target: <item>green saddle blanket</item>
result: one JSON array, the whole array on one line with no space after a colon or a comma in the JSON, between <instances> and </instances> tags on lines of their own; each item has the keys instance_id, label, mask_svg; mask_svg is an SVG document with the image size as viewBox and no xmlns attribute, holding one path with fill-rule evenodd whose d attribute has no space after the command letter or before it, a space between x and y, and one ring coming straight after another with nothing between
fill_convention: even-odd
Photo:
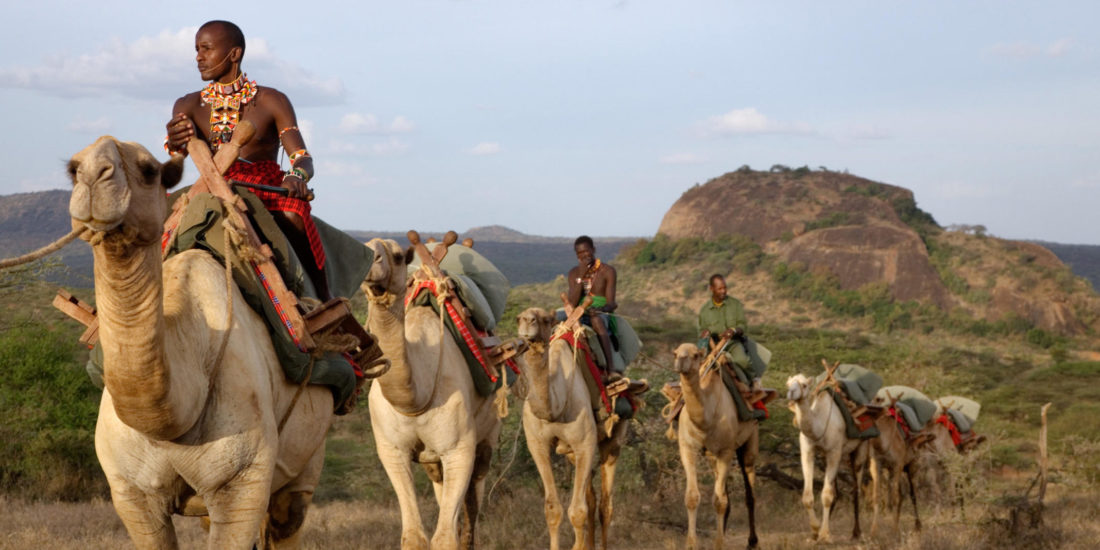
<instances>
[{"instance_id":1,"label":"green saddle blanket","mask_svg":"<svg viewBox=\"0 0 1100 550\"><path fill-rule=\"evenodd\" d=\"M356 378L353 367L340 355L330 352L316 359L310 373L310 355L300 351L287 331L259 277L248 262L235 253L232 257L232 274L245 300L266 322L273 346L288 380L293 383L301 383L309 372L309 383L328 386L332 389L337 411L351 397L356 387ZM224 247L223 212L220 200L208 193L199 193L189 199L172 240L166 244L168 252L166 259L189 249L205 250L219 262L224 262L225 254ZM373 261L373 253L359 241L314 217L327 257L325 267L331 294L349 299L359 288ZM274 254L276 265L289 290L301 298L316 298L316 293L299 260L272 216L253 193L240 193L262 241L268 243ZM89 372L94 381L102 376L102 355L93 350ZM188 191L189 187L173 192L169 202L174 202Z\"/></svg>"}]
</instances>

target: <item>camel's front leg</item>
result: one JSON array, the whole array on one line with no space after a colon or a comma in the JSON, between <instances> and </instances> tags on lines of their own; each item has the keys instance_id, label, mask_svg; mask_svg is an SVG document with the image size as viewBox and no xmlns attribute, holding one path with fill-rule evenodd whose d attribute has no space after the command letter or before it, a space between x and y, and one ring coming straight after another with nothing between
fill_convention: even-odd
<instances>
[{"instance_id":1,"label":"camel's front leg","mask_svg":"<svg viewBox=\"0 0 1100 550\"><path fill-rule=\"evenodd\" d=\"M853 488L853 532L852 536L853 540L858 540L861 536L859 512L860 512L859 499L863 476L863 468L867 461L867 454L870 450L870 443L865 441L862 445L864 452L858 450L849 455L849 462L855 484Z\"/></svg>"},{"instance_id":2,"label":"camel's front leg","mask_svg":"<svg viewBox=\"0 0 1100 550\"><path fill-rule=\"evenodd\" d=\"M728 478L730 463L733 457L728 455L728 453L724 453L716 457L715 470L715 477L713 501L715 509L717 525L714 542L714 546L715 550L721 550L725 533L729 510L729 500L726 490Z\"/></svg>"},{"instance_id":3,"label":"camel's front leg","mask_svg":"<svg viewBox=\"0 0 1100 550\"><path fill-rule=\"evenodd\" d=\"M524 431L527 437L528 449L534 461L544 489L544 509L550 542L550 550L559 550L559 528L562 516L561 504L556 489L551 460L551 442L542 440L538 435L537 429L529 422L525 412L524 421Z\"/></svg>"},{"instance_id":4,"label":"camel's front leg","mask_svg":"<svg viewBox=\"0 0 1100 550\"><path fill-rule=\"evenodd\" d=\"M586 550L591 548L588 535L591 531L587 524L592 515L589 507L588 496L591 492L592 476L596 450L594 440L590 448L582 449L574 449L574 462L575 470L574 481L568 513L575 535L573 550Z\"/></svg>"},{"instance_id":5,"label":"camel's front leg","mask_svg":"<svg viewBox=\"0 0 1100 550\"><path fill-rule=\"evenodd\" d=\"M872 455L869 462L870 466L870 474L872 482L871 500L872 504L872 523L870 532L872 537L876 536L877 530L877 523L880 505L877 490L881 474L879 470L881 466L877 457ZM857 486L857 491L860 489Z\"/></svg>"},{"instance_id":6,"label":"camel's front leg","mask_svg":"<svg viewBox=\"0 0 1100 550\"><path fill-rule=\"evenodd\" d=\"M256 544L268 509L270 487L274 468L270 464L270 456L265 460L258 460L241 472L230 481L212 493L202 495L209 513L210 527L207 547L212 550L230 549L249 550Z\"/></svg>"},{"instance_id":7,"label":"camel's front leg","mask_svg":"<svg viewBox=\"0 0 1100 550\"><path fill-rule=\"evenodd\" d=\"M742 472L745 489L745 496L748 518L749 529L748 548L757 548L758 538L755 526L755 458L758 451L758 431L750 441L737 450L737 458Z\"/></svg>"},{"instance_id":8,"label":"camel's front leg","mask_svg":"<svg viewBox=\"0 0 1100 550\"><path fill-rule=\"evenodd\" d=\"M915 521L915 528L917 531L921 530L921 525L915 493L915 485L913 479L913 466L909 465L904 468L909 483L910 495L913 506ZM900 502L899 507L900 509Z\"/></svg>"},{"instance_id":9,"label":"camel's front leg","mask_svg":"<svg viewBox=\"0 0 1100 550\"><path fill-rule=\"evenodd\" d=\"M476 549L477 529L477 521L479 513L481 500L483 496L486 477L490 468L493 450L492 446L485 441L477 445L475 462L471 480L466 494L464 510L464 523L462 531L462 545L469 550Z\"/></svg>"},{"instance_id":10,"label":"camel's front leg","mask_svg":"<svg viewBox=\"0 0 1100 550\"><path fill-rule=\"evenodd\" d=\"M375 428L377 452L380 460L393 487L399 502L402 520L402 527L401 546L402 550L428 550L429 546L427 536L423 529L417 504L411 458L409 453L391 445L377 437L379 429Z\"/></svg>"},{"instance_id":11,"label":"camel's front leg","mask_svg":"<svg viewBox=\"0 0 1100 550\"><path fill-rule=\"evenodd\" d=\"M127 481L113 476L109 478L113 505L129 534L137 550L173 550L178 548L178 543L171 517L167 512L169 506L167 501L157 505L155 499L139 490Z\"/></svg>"},{"instance_id":12,"label":"camel's front leg","mask_svg":"<svg viewBox=\"0 0 1100 550\"><path fill-rule=\"evenodd\" d=\"M804 485L803 493L801 502L808 514L812 531L812 538L817 540L821 525L818 521L814 508L815 501L813 492L814 470L814 447L812 442L804 435L800 433L800 453Z\"/></svg>"},{"instance_id":13,"label":"camel's front leg","mask_svg":"<svg viewBox=\"0 0 1100 550\"><path fill-rule=\"evenodd\" d=\"M613 491L617 461L621 448L608 454L604 462L600 465L601 491L601 496L599 504L599 510L601 529L601 546L602 550L607 550L608 546L608 534L612 520L613 510Z\"/></svg>"},{"instance_id":14,"label":"camel's front leg","mask_svg":"<svg viewBox=\"0 0 1100 550\"><path fill-rule=\"evenodd\" d=\"M471 435L469 442L464 441L441 457L443 472L443 485L436 528L431 541L431 549L436 550L457 550L459 546L459 518L473 471L476 447Z\"/></svg>"},{"instance_id":15,"label":"camel's front leg","mask_svg":"<svg viewBox=\"0 0 1100 550\"><path fill-rule=\"evenodd\" d=\"M842 452L842 448L839 446L834 449L827 450L826 455L826 467L822 492L822 502L823 506L821 526L817 533L817 540L824 542L828 542L830 538L829 521L832 508L836 495L836 488L835 483Z\"/></svg>"},{"instance_id":16,"label":"camel's front leg","mask_svg":"<svg viewBox=\"0 0 1100 550\"><path fill-rule=\"evenodd\" d=\"M697 450L692 448L685 444L683 435L681 432L679 449L685 472L686 483L685 494L685 502L688 518L688 527L686 545L687 550L693 550L697 548L696 522L696 516L700 498L697 476Z\"/></svg>"}]
</instances>

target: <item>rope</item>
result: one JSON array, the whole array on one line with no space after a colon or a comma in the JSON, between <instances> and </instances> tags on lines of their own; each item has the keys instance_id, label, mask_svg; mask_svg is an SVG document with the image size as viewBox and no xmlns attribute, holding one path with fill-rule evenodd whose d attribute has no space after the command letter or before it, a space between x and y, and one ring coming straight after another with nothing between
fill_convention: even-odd
<instances>
[{"instance_id":1,"label":"rope","mask_svg":"<svg viewBox=\"0 0 1100 550\"><path fill-rule=\"evenodd\" d=\"M35 251L13 258L0 260L0 269L4 269L32 262L59 250L86 231L89 232L95 232L91 228L80 227L74 229L69 233L50 244Z\"/></svg>"},{"instance_id":2,"label":"rope","mask_svg":"<svg viewBox=\"0 0 1100 550\"><path fill-rule=\"evenodd\" d=\"M513 448L511 456L498 477L489 490L486 497L485 501L491 501L491 496L499 484L505 477L508 471L514 462L517 454L518 448L517 444L519 435L522 429L522 422L518 422L516 428L512 444L512 448Z\"/></svg>"}]
</instances>

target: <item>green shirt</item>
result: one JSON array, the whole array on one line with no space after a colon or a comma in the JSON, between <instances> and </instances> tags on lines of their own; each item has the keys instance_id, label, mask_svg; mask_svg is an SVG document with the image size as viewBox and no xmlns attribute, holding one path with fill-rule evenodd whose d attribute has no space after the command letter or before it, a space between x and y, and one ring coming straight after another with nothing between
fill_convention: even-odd
<instances>
[{"instance_id":1,"label":"green shirt","mask_svg":"<svg viewBox=\"0 0 1100 550\"><path fill-rule=\"evenodd\" d=\"M741 328L744 332L747 328L747 322L745 317L742 303L735 298L727 296L721 306L716 306L711 298L700 308L698 323L700 331L707 330L712 334L719 335L727 329Z\"/></svg>"}]
</instances>

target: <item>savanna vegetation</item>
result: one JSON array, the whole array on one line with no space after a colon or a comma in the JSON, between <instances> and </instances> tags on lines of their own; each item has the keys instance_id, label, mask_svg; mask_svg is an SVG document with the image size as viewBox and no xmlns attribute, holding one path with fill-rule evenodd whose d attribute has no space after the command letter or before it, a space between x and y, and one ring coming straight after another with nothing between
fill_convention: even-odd
<instances>
[{"instance_id":1,"label":"savanna vegetation","mask_svg":"<svg viewBox=\"0 0 1100 550\"><path fill-rule=\"evenodd\" d=\"M862 364L881 373L888 383L914 386L933 396L961 393L984 404L976 428L990 440L971 455L950 457L942 467L948 478L929 466L920 478L936 490L922 492L923 533L911 533L907 512L902 514L902 533L887 528L863 548L1089 547L1100 535L1095 518L1100 505L1100 358L1090 355L1095 335L1066 336L1047 332L1019 318L989 321L912 302L896 303L883 284L844 291L830 276L777 260L747 238L731 237L710 241L659 237L629 245L616 259L621 307L645 343L642 355L628 370L628 376L647 378L653 387L635 421L618 469L612 548L680 548L685 524L682 471L676 449L658 413L666 402L656 389L672 378L671 349L695 336L694 313L705 298L705 278L712 273L729 274L731 293L745 300L753 337L775 353L764 384L779 389L794 372L819 373L822 359ZM75 342L83 329L48 306L54 290L28 273L0 284L0 434L1 548L38 546L128 548L127 538L110 505L92 442L99 392L83 371L88 352ZM325 471L304 531L304 548L398 547L400 534L396 500L375 453L365 405L337 421L328 438ZM513 398L488 483L479 536L482 548L539 548L547 544L538 476L521 434L517 400ZM800 504L797 435L788 410L778 401L770 404L770 419L762 423L758 519L763 545L773 548L809 548L809 528ZM1048 401L1052 477L1042 521L1034 526L1019 504L1036 472L1039 408ZM560 280L514 287L502 331L513 331L515 314L530 306L556 307L565 284ZM745 519L740 479L732 481L730 546L744 545ZM203 533L194 519L178 518L183 545L196 546ZM713 508L703 505L699 517L703 545L713 533ZM844 533L850 524L850 506L837 506L834 533ZM425 476L417 474L422 502L431 501L431 488ZM566 487L568 464L555 458L556 476ZM974 287L943 281L954 294L974 293ZM428 524L434 521L434 504L422 508ZM364 301L353 303L360 316L366 316ZM91 291L74 289L74 294L90 300ZM1037 273L1035 277L1059 277L1057 273Z\"/></svg>"}]
</instances>

